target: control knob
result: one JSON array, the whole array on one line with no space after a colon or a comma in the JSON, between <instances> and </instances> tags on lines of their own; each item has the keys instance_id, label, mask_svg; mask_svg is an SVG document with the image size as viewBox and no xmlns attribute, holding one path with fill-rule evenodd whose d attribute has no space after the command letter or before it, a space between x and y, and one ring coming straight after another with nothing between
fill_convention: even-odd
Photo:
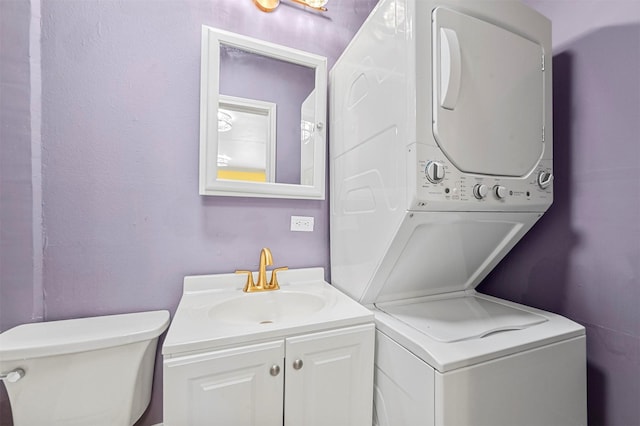
<instances>
[{"instance_id":1,"label":"control knob","mask_svg":"<svg viewBox=\"0 0 640 426\"><path fill-rule=\"evenodd\" d=\"M553 180L553 176L551 172L547 171L542 171L538 174L538 177L537 181L540 188L544 189L548 188L551 184Z\"/></svg>"},{"instance_id":2,"label":"control knob","mask_svg":"<svg viewBox=\"0 0 640 426\"><path fill-rule=\"evenodd\" d=\"M476 184L473 189L473 192L474 196L478 199L482 199L486 197L488 193L489 190L487 186L483 184Z\"/></svg>"},{"instance_id":3,"label":"control knob","mask_svg":"<svg viewBox=\"0 0 640 426\"><path fill-rule=\"evenodd\" d=\"M432 183L437 183L441 182L444 178L445 174L444 166L442 163L435 161L429 161L426 166L425 173L428 180Z\"/></svg>"},{"instance_id":4,"label":"control knob","mask_svg":"<svg viewBox=\"0 0 640 426\"><path fill-rule=\"evenodd\" d=\"M501 185L495 185L493 188L494 193L497 199L503 199L505 198L507 194L507 188Z\"/></svg>"}]
</instances>

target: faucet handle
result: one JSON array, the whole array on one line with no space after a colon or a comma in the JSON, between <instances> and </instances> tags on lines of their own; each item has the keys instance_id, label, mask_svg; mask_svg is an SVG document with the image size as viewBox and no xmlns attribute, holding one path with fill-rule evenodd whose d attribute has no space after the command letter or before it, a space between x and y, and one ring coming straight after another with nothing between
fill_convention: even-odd
<instances>
[{"instance_id":1,"label":"faucet handle","mask_svg":"<svg viewBox=\"0 0 640 426\"><path fill-rule=\"evenodd\" d=\"M282 267L274 268L272 271L271 279L268 285L268 288L272 290L276 290L280 288L277 279L276 272L281 271L288 270L288 267L284 266L286 267Z\"/></svg>"},{"instance_id":2,"label":"faucet handle","mask_svg":"<svg viewBox=\"0 0 640 426\"><path fill-rule=\"evenodd\" d=\"M255 287L255 284L253 279L253 275L252 271L246 270L236 270L235 273L238 274L248 274L247 280L245 285L243 289L244 292L252 291Z\"/></svg>"}]
</instances>

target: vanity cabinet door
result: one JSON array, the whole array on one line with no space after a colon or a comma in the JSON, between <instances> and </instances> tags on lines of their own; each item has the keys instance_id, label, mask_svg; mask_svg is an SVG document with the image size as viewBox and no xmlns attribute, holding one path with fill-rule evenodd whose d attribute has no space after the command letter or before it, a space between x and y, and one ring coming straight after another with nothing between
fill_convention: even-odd
<instances>
[{"instance_id":1,"label":"vanity cabinet door","mask_svg":"<svg viewBox=\"0 0 640 426\"><path fill-rule=\"evenodd\" d=\"M283 415L283 377L284 341L279 341L253 345L201 354L169 358L164 361L164 417L163 421L165 426L202 426L206 425L235 426L281 426Z\"/></svg>"},{"instance_id":2,"label":"vanity cabinet door","mask_svg":"<svg viewBox=\"0 0 640 426\"><path fill-rule=\"evenodd\" d=\"M285 426L370 426L372 422L374 337L374 324L358 326L306 335L286 339L285 398Z\"/></svg>"}]
</instances>

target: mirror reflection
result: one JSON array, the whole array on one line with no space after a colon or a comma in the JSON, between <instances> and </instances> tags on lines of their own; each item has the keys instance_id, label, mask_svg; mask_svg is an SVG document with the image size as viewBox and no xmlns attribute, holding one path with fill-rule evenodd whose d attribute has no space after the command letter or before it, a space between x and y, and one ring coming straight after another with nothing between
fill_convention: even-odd
<instances>
[{"instance_id":1,"label":"mirror reflection","mask_svg":"<svg viewBox=\"0 0 640 426\"><path fill-rule=\"evenodd\" d=\"M313 136L317 126L314 121L315 113L315 90L313 90L302 104L301 113L301 133L300 137L301 141L300 163L301 185L313 185L314 163L314 149L313 144L314 140Z\"/></svg>"},{"instance_id":2,"label":"mirror reflection","mask_svg":"<svg viewBox=\"0 0 640 426\"><path fill-rule=\"evenodd\" d=\"M302 184L301 174L302 136L302 114L303 104L315 89L315 69L302 65L247 51L221 43L220 52L219 92L221 96L230 96L238 98L250 98L260 102L266 102L276 105L278 112L276 121L275 132L277 142L271 151L275 151L275 169L269 182L296 184ZM236 146L245 150L245 157L255 157L262 155L262 163L268 162L266 156L268 152L263 145L248 139L244 141L236 140ZM307 118L315 116L313 102L305 104ZM250 174L245 178L252 181L258 175ZM220 150L224 144L220 143L218 155L228 155ZM306 141L307 145L312 142L309 137ZM237 174L238 179L246 179ZM246 134L252 130L246 129ZM233 156L230 161L235 161Z\"/></svg>"}]
</instances>

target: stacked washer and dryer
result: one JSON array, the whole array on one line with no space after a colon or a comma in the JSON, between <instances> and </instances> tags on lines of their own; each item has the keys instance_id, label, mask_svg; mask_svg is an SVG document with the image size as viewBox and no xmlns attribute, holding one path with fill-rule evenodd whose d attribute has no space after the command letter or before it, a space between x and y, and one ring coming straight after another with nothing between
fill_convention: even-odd
<instances>
[{"instance_id":1,"label":"stacked washer and dryer","mask_svg":"<svg viewBox=\"0 0 640 426\"><path fill-rule=\"evenodd\" d=\"M552 89L551 22L516 0L381 0L330 72L331 258L331 283L374 311L376 327L374 423L383 426L416 425L559 426L586 425L586 361L584 328L564 317L475 292L481 281L546 211L553 201L552 162Z\"/></svg>"}]
</instances>

